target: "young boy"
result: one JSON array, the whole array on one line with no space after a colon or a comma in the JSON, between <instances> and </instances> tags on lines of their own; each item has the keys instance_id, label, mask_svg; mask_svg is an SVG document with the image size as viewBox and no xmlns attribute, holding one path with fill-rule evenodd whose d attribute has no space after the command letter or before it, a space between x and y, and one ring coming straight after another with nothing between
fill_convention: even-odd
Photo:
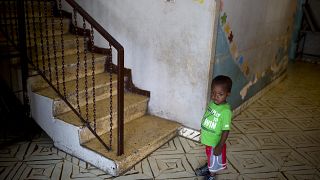
<instances>
[{"instance_id":1,"label":"young boy","mask_svg":"<svg viewBox=\"0 0 320 180\"><path fill-rule=\"evenodd\" d=\"M204 115L202 119L201 126L201 143L206 146L206 152L208 163L204 166L196 170L196 175L201 176L206 176L206 179L215 180L215 173L226 168L226 147L225 143L229 133L231 122L232 112L230 106L226 101L227 97L230 95L232 86L232 80L226 76L221 75L216 77L212 80L211 89L211 100Z\"/></svg>"}]
</instances>

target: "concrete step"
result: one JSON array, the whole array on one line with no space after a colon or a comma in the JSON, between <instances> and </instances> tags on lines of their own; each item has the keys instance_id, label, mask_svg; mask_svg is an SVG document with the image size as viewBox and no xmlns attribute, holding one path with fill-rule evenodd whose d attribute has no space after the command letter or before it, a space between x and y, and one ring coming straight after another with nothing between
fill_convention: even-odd
<instances>
[{"instance_id":1,"label":"concrete step","mask_svg":"<svg viewBox=\"0 0 320 180\"><path fill-rule=\"evenodd\" d=\"M139 95L130 93L124 93L124 115L125 123L142 116L146 113L147 109L147 104L150 98L143 96ZM97 130L97 134L102 135L110 130L110 98L106 98L96 102L96 116ZM69 111L69 112L62 114L56 116L56 118L64 121L65 122L81 128L79 133L79 137L81 142L86 142L94 137L87 127L83 124L79 118L73 111ZM117 96L112 96L112 102L113 128L117 128ZM89 105L88 118L92 128L93 126L93 103L90 103ZM86 107L85 105L80 108L82 117L86 118Z\"/></svg>"},{"instance_id":2,"label":"concrete step","mask_svg":"<svg viewBox=\"0 0 320 180\"><path fill-rule=\"evenodd\" d=\"M53 114L56 116L63 113L67 112L71 110L69 107L58 95L51 87L47 87L34 92L40 95L50 98L54 100ZM110 96L110 77L108 73L102 73L95 75L95 97L96 101L101 100ZM72 80L65 83L66 87L67 100L76 108L77 106L76 84L76 80ZM86 103L86 99L85 82L85 77L79 79L78 86L79 105L83 107ZM92 103L93 97L93 93L92 76L88 76L87 80L88 92L87 90L88 98L88 103ZM114 74L112 74L112 85L113 89L112 94L116 96L117 90L117 76ZM60 90L62 90L63 85L61 82L59 85Z\"/></svg>"},{"instance_id":3,"label":"concrete step","mask_svg":"<svg viewBox=\"0 0 320 180\"><path fill-rule=\"evenodd\" d=\"M40 9L38 3L39 2L34 2L33 5L33 7L31 3L26 4L28 5L26 6L25 7L25 18L30 17L30 18L34 17L38 18L39 17L45 17L45 6L42 2L40 5ZM2 18L7 18L8 20L11 16L12 19L14 19L18 17L18 13L16 7L11 4L10 8L7 3L7 5L6 6L2 6L0 7L1 15ZM52 14L52 4L48 2L46 8L47 6L47 12L46 10L47 16L51 16ZM33 14L32 11L32 6L33 8ZM0 5L2 5L1 2ZM29 8L26 8L27 7ZM4 9L5 8L7 9Z\"/></svg>"},{"instance_id":4,"label":"concrete step","mask_svg":"<svg viewBox=\"0 0 320 180\"><path fill-rule=\"evenodd\" d=\"M44 42L45 42L45 38L47 34L46 30L46 26L44 22L40 23L34 23L34 26L31 20L30 23L29 29L30 33L30 39L29 37L29 33L26 34L27 38L27 44L29 47L29 38L31 42L32 47L34 44L34 39L36 36L38 44L40 44L41 31L40 30L42 27L42 34ZM60 19L56 18L55 17L53 25L51 22L51 19L49 19L48 24L48 35L49 37L53 36L52 28L53 30L54 28L54 33L56 37L58 37L62 34L67 34L70 30L70 20L68 19L63 19L63 28L61 32L60 21L61 23ZM11 26L7 26L7 30L9 35L12 36L15 40L16 41L18 33L17 32L16 26L14 23L11 28ZM28 26L26 26L26 31L28 31ZM5 28L2 29L5 30Z\"/></svg>"},{"instance_id":5,"label":"concrete step","mask_svg":"<svg viewBox=\"0 0 320 180\"><path fill-rule=\"evenodd\" d=\"M117 148L117 128L112 130L113 135L112 146L113 150L109 152L105 149L97 139L93 139L87 142L82 144L82 146L91 150L103 156L113 160L117 168L114 173L117 175L124 173L137 163L177 135L177 130L182 126L175 122L171 121L161 118L154 116L146 115L130 122L125 124L124 129L124 155L120 156L116 156ZM104 133L101 137L108 145L110 133Z\"/></svg>"},{"instance_id":6,"label":"concrete step","mask_svg":"<svg viewBox=\"0 0 320 180\"><path fill-rule=\"evenodd\" d=\"M61 39L63 39L64 50L72 49L76 49L77 47L77 39L75 35L71 34L64 34L63 37L59 36L60 35L54 36L55 43L55 47L57 52L61 52L62 50L62 45L61 47L62 42ZM48 42L47 39L44 35L41 43L41 38L37 38L37 46L34 46L30 49L32 49L32 54L36 52L37 49L38 55L39 53L42 58L42 49L43 47L43 52L46 58L48 54L53 55L54 51L53 42L53 37L48 37ZM82 51L83 51L84 47L84 38L80 37L78 37L79 46L79 50ZM48 48L49 46L49 50L48 52Z\"/></svg>"},{"instance_id":7,"label":"concrete step","mask_svg":"<svg viewBox=\"0 0 320 180\"><path fill-rule=\"evenodd\" d=\"M124 98L124 115L125 123L129 122L134 119L138 118L145 115L147 109L147 105L149 98L147 97L131 93L125 93ZM96 102L96 128L97 126L96 132L98 135L102 135L110 130L109 122L110 118L110 98L106 98ZM80 142L85 142L91 139L95 138L91 132L88 129L81 121L73 111L69 111L69 112L56 116L56 118L62 120L67 123L74 125L81 128L79 134ZM117 96L113 96L112 99L113 124L113 128L117 128ZM89 110L88 118L92 128L94 127L93 116L93 105L92 103L88 105ZM82 117L86 118L86 107L85 105L80 108Z\"/></svg>"},{"instance_id":8,"label":"concrete step","mask_svg":"<svg viewBox=\"0 0 320 180\"><path fill-rule=\"evenodd\" d=\"M67 82L76 79L77 60L76 49L75 49L73 54L71 55L65 56L64 60L65 68L64 67L65 73L65 82ZM35 76L33 76L28 79L28 83L30 83L30 86L32 91L36 91L43 88L49 87L48 83L39 75ZM94 54L95 58L95 74L99 74L105 71L105 63L106 55L98 54L96 53ZM80 55L79 78L85 77L84 58L83 60L84 54L85 53L81 53ZM62 60L61 56L57 58L57 62L58 78L59 83L62 83ZM88 52L87 57L87 75L91 75L92 73L92 54ZM56 71L54 67L54 59L52 58L49 60L51 61L51 65L52 83L56 85ZM48 61L45 62L46 69L45 73L48 78L49 78L48 64ZM39 68L42 69L42 64L43 64L41 59L39 59ZM29 74L34 74L37 72L29 72Z\"/></svg>"}]
</instances>

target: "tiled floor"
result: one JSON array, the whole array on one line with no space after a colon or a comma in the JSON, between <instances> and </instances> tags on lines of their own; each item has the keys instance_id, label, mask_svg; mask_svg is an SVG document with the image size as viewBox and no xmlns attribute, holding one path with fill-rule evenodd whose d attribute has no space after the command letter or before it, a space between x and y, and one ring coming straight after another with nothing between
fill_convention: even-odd
<instances>
[{"instance_id":1,"label":"tiled floor","mask_svg":"<svg viewBox=\"0 0 320 180\"><path fill-rule=\"evenodd\" d=\"M233 120L233 128L227 142L228 150L228 169L218 174L218 179L320 179L320 65L304 63L290 64L287 78L260 99L256 101L243 112ZM30 141L22 141L0 150L0 179L113 179L107 174L76 158L66 154L54 148L50 139L44 133ZM182 137L176 137L145 159L124 175L115 179L202 179L202 177L195 177L193 170L205 162L204 147L193 141ZM186 132L195 141L199 137L197 132Z\"/></svg>"}]
</instances>

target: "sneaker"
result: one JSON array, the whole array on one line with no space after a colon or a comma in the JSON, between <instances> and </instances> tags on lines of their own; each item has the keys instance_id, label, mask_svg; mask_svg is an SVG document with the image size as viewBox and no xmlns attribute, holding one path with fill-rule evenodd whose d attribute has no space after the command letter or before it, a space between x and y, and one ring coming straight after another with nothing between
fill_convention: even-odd
<instances>
[{"instance_id":1,"label":"sneaker","mask_svg":"<svg viewBox=\"0 0 320 180\"><path fill-rule=\"evenodd\" d=\"M196 169L195 172L196 175L199 176L205 176L210 174L207 163L201 167Z\"/></svg>"}]
</instances>

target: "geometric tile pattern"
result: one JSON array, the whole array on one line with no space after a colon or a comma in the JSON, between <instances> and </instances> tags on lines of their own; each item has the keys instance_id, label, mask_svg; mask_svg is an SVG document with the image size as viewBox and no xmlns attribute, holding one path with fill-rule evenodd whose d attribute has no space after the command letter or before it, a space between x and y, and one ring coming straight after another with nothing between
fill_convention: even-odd
<instances>
[{"instance_id":1,"label":"geometric tile pattern","mask_svg":"<svg viewBox=\"0 0 320 180\"><path fill-rule=\"evenodd\" d=\"M259 99L254 102L238 115L233 118L231 131L227 140L227 156L228 168L218 173L217 179L320 179L320 82L318 78L320 74L320 66L297 62L293 65L289 65L287 78L266 93ZM189 128L182 128L179 132L179 136L174 138L134 166L131 170L118 177L113 177L91 165L81 160L55 148L50 138L43 133L30 141L22 141L0 148L0 179L100 179L116 179L120 180L127 179L202 179L202 177L195 177L194 170L206 162L206 156L204 152L204 146L198 143L200 136L199 132ZM0 142L4 141L0 136Z\"/></svg>"},{"instance_id":2,"label":"geometric tile pattern","mask_svg":"<svg viewBox=\"0 0 320 180\"><path fill-rule=\"evenodd\" d=\"M302 132L278 132L279 137L282 139L293 148L308 147L315 147L319 145L311 138Z\"/></svg>"},{"instance_id":3,"label":"geometric tile pattern","mask_svg":"<svg viewBox=\"0 0 320 180\"><path fill-rule=\"evenodd\" d=\"M230 162L234 165L237 170L243 174L251 173L270 172L271 172L278 170L262 155L260 151L245 151L241 152L231 152L227 154L227 156Z\"/></svg>"},{"instance_id":4,"label":"geometric tile pattern","mask_svg":"<svg viewBox=\"0 0 320 180\"><path fill-rule=\"evenodd\" d=\"M299 128L295 124L288 120L284 118L280 119L268 119L261 122L263 123L268 127L274 132L291 131L295 132L299 131Z\"/></svg>"},{"instance_id":5,"label":"geometric tile pattern","mask_svg":"<svg viewBox=\"0 0 320 180\"><path fill-rule=\"evenodd\" d=\"M237 121L233 122L233 125L238 128L241 132L245 134L250 133L271 132L271 130L259 120L240 120L242 121Z\"/></svg>"},{"instance_id":6,"label":"geometric tile pattern","mask_svg":"<svg viewBox=\"0 0 320 180\"><path fill-rule=\"evenodd\" d=\"M275 149L284 148L288 148L289 146L283 141L274 133L259 133L257 134L249 134L247 135L250 141L254 143L255 146L259 149Z\"/></svg>"}]
</instances>

